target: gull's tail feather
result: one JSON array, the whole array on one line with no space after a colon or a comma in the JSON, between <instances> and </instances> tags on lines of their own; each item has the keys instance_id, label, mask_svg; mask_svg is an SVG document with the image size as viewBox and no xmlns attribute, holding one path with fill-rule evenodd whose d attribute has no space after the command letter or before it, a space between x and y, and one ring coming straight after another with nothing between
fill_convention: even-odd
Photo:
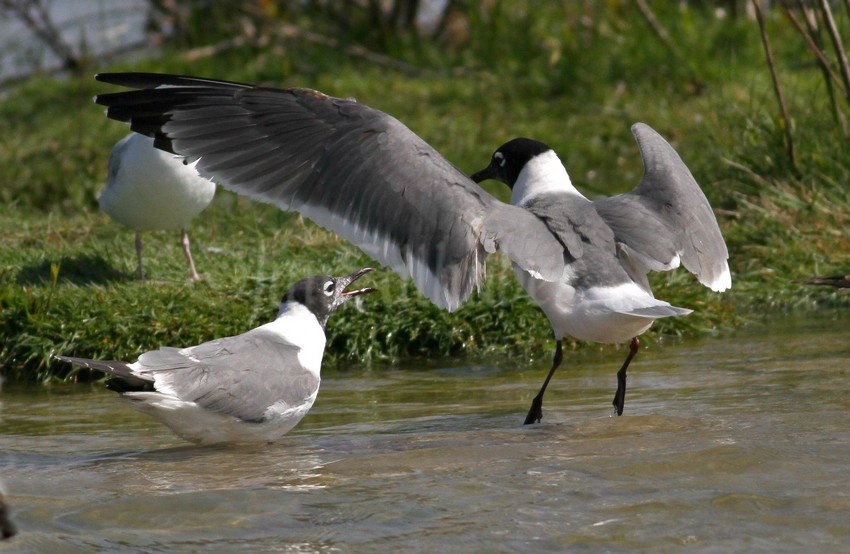
<instances>
[{"instance_id":1,"label":"gull's tail feather","mask_svg":"<svg viewBox=\"0 0 850 554\"><path fill-rule=\"evenodd\" d=\"M629 314L651 319L655 319L667 317L675 317L690 314L694 310L668 305L660 305L638 308L630 311Z\"/></svg>"},{"instance_id":2,"label":"gull's tail feather","mask_svg":"<svg viewBox=\"0 0 850 554\"><path fill-rule=\"evenodd\" d=\"M107 383L107 388L120 393L131 391L152 390L153 379L145 379L134 373L129 364L121 361L99 360L57 355L55 359L88 368L104 372L113 377Z\"/></svg>"}]
</instances>

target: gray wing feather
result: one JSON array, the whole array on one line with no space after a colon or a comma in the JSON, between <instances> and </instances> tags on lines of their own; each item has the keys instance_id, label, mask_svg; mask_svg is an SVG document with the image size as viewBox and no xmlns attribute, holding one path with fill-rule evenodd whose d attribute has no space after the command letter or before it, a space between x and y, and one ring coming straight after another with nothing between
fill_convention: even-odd
<instances>
[{"instance_id":1,"label":"gray wing feather","mask_svg":"<svg viewBox=\"0 0 850 554\"><path fill-rule=\"evenodd\" d=\"M184 77L144 74L110 74L97 76L100 80L144 89L98 96L97 102L107 106L110 118L131 122L132 130L155 137L155 146L199 162L196 167L201 174L238 193L291 210L297 210L319 224L349 239L377 261L389 266L403 278L411 277L419 289L439 306L455 310L483 280L486 253L501 248L513 261L551 281L560 278L564 269L557 241L545 234L541 222L516 208L506 208L400 122L388 115L350 99L333 98L309 89L274 89ZM523 249L526 240L516 240L500 225L503 220L486 217L495 205L526 225L526 237L536 236L541 244L531 252Z\"/></svg>"},{"instance_id":2,"label":"gray wing feather","mask_svg":"<svg viewBox=\"0 0 850 554\"><path fill-rule=\"evenodd\" d=\"M544 220L528 210L503 203L497 203L486 217L487 238L492 239L494 246L489 246L490 240L485 241L485 247L489 253L501 249L518 265L538 278L548 281L559 280L563 275L565 264L563 246Z\"/></svg>"},{"instance_id":3,"label":"gray wing feather","mask_svg":"<svg viewBox=\"0 0 850 554\"><path fill-rule=\"evenodd\" d=\"M701 283L715 290L723 290L731 286L727 261L728 251L711 207L690 171L670 144L646 124L638 123L631 127L642 156L645 172L640 184L631 192L594 201L597 211L612 229L618 242L625 246L620 249L622 257L632 270L645 274L649 270L664 270L676 267L675 261L677 254L686 269L695 274Z\"/></svg>"},{"instance_id":4,"label":"gray wing feather","mask_svg":"<svg viewBox=\"0 0 850 554\"><path fill-rule=\"evenodd\" d=\"M142 355L138 362L140 366L137 372L154 378L157 390L172 394L183 400L195 402L207 409L232 415L246 421L261 421L268 407L281 401L291 407L301 404L317 390L320 381L312 374L301 367L297 359L299 347L281 341L278 336L256 329L244 334L210 341L194 347L183 349L165 347Z\"/></svg>"}]
</instances>

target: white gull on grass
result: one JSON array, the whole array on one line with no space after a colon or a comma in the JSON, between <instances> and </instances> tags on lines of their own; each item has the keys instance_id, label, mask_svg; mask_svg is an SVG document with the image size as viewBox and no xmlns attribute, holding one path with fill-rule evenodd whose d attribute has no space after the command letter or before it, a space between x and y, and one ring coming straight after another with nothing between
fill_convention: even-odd
<instances>
[{"instance_id":1,"label":"white gull on grass","mask_svg":"<svg viewBox=\"0 0 850 554\"><path fill-rule=\"evenodd\" d=\"M210 204L215 194L215 183L199 175L193 164L185 164L182 158L155 148L153 139L136 133L131 133L118 142L113 148L108 163L108 183L99 196L100 209L117 222L134 230L137 256L137 274L140 279L146 279L142 259L142 232L181 228L181 244L189 267L190 279L200 280L192 257L187 229L189 222Z\"/></svg>"}]
</instances>

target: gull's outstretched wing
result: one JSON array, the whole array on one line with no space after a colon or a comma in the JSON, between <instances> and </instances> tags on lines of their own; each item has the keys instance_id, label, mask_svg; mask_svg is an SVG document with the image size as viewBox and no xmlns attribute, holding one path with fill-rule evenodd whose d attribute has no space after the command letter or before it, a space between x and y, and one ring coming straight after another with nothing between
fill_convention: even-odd
<instances>
[{"instance_id":1,"label":"gull's outstretched wing","mask_svg":"<svg viewBox=\"0 0 850 554\"><path fill-rule=\"evenodd\" d=\"M298 212L347 239L404 278L411 277L418 288L437 305L453 310L461 305L484 278L484 257L500 249L521 267L549 281L559 279L563 272L562 247L538 219L524 210L499 202L393 117L350 99L334 98L310 89L276 89L198 78L156 74L98 74L98 80L137 89L130 91L98 95L96 102L107 107L108 117L130 123L132 130L154 137L156 146L197 162L198 173L240 194Z\"/></svg>"},{"instance_id":2,"label":"gull's outstretched wing","mask_svg":"<svg viewBox=\"0 0 850 554\"><path fill-rule=\"evenodd\" d=\"M637 281L646 283L646 272L650 270L669 270L681 264L698 278L699 282L715 291L722 291L731 287L731 276L728 265L728 251L711 207L690 171L670 144L647 124L637 123L631 127L640 150L645 169L644 177L634 191L593 201L597 211L614 231L621 259Z\"/></svg>"}]
</instances>

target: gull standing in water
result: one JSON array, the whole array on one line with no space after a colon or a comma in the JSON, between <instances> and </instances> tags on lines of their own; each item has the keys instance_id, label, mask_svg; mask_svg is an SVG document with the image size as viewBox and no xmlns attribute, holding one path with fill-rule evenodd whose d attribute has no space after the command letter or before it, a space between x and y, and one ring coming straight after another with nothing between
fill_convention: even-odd
<instances>
[{"instance_id":1,"label":"gull standing in water","mask_svg":"<svg viewBox=\"0 0 850 554\"><path fill-rule=\"evenodd\" d=\"M606 343L630 342L629 353L617 374L618 386L613 401L615 415L622 415L625 401L627 370L639 348L638 336L647 330L655 319L690 314L692 310L674 306L653 296L647 277L649 270L664 271L684 265L704 285L715 291L723 291L731 286L727 249L710 205L688 169L676 152L661 136L645 124L637 123L632 128L643 158L645 173L639 185L630 192L590 202L573 186L565 168L553 150L542 142L525 138L513 139L496 150L488 167L471 177L477 182L492 178L507 184L512 190L511 203L524 208L541 219L564 246L564 255L567 265L564 278L551 282L539 280L514 263L515 274L524 288L540 306L550 321L556 338L556 350L551 368L527 415L526 424L541 421L543 395L555 371L562 362L562 339L566 334L582 340Z\"/></svg>"},{"instance_id":2,"label":"gull standing in water","mask_svg":"<svg viewBox=\"0 0 850 554\"><path fill-rule=\"evenodd\" d=\"M217 339L187 348L164 347L142 354L136 362L106 361L56 355L58 360L105 372L110 376L106 386L117 392L135 408L156 418L184 439L201 444L230 442L275 441L289 431L307 414L318 394L320 383L320 369L326 341L325 328L328 319L342 304L359 295L374 292L371 287L346 292L345 288L372 269L365 268L345 277L318 275L298 281L284 294L276 320L239 335Z\"/></svg>"}]
</instances>

